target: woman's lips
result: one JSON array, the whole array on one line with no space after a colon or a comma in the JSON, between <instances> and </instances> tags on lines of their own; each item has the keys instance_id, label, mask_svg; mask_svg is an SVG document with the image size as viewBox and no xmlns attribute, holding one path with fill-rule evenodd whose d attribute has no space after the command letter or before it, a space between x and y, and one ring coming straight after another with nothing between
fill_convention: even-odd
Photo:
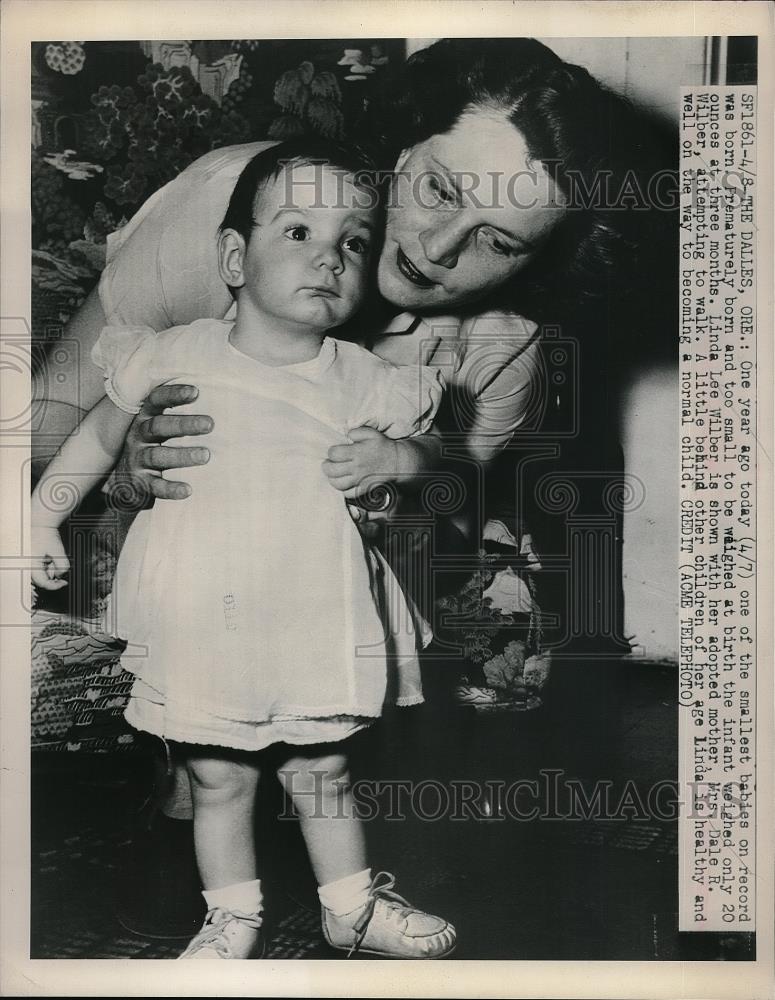
<instances>
[{"instance_id":1,"label":"woman's lips","mask_svg":"<svg viewBox=\"0 0 775 1000\"><path fill-rule=\"evenodd\" d=\"M396 256L397 266L402 275L418 287L427 288L431 287L436 283L429 279L420 271L415 266L398 246Z\"/></svg>"}]
</instances>

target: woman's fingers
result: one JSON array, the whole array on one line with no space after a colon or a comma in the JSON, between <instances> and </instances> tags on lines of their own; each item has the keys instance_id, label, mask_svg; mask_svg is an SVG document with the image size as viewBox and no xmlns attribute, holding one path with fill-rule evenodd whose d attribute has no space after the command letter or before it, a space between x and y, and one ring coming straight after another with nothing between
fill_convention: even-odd
<instances>
[{"instance_id":1,"label":"woman's fingers","mask_svg":"<svg viewBox=\"0 0 775 1000\"><path fill-rule=\"evenodd\" d=\"M160 476L150 475L147 484L150 492L156 499L171 500L181 500L185 499L191 495L191 488L186 482L170 481L166 480Z\"/></svg>"},{"instance_id":2,"label":"woman's fingers","mask_svg":"<svg viewBox=\"0 0 775 1000\"><path fill-rule=\"evenodd\" d=\"M158 445L141 449L138 458L140 467L147 470L162 471L178 468L182 468L206 464L210 458L210 453L208 449L203 447L178 447Z\"/></svg>"},{"instance_id":3,"label":"woman's fingers","mask_svg":"<svg viewBox=\"0 0 775 1000\"><path fill-rule=\"evenodd\" d=\"M215 425L211 417L205 415L187 414L160 414L141 421L139 429L139 434L142 440L148 443L160 443L171 438L201 435L210 433Z\"/></svg>"},{"instance_id":4,"label":"woman's fingers","mask_svg":"<svg viewBox=\"0 0 775 1000\"><path fill-rule=\"evenodd\" d=\"M173 407L197 398L198 390L192 385L162 385L153 389L147 398L141 411L130 427L117 472L131 484L138 500L134 504L138 509L149 504L150 498L179 500L189 497L192 489L186 482L164 480L161 474L168 470L203 465L210 460L210 450L201 446L168 446L163 444L166 440L206 434L213 430L214 422L208 415L163 413L164 408ZM122 496L122 504L128 502Z\"/></svg>"},{"instance_id":5,"label":"woman's fingers","mask_svg":"<svg viewBox=\"0 0 775 1000\"><path fill-rule=\"evenodd\" d=\"M150 392L144 404L145 411L154 410L161 411L169 407L173 407L194 401L198 396L198 390L195 386L183 384L158 385Z\"/></svg>"}]
</instances>

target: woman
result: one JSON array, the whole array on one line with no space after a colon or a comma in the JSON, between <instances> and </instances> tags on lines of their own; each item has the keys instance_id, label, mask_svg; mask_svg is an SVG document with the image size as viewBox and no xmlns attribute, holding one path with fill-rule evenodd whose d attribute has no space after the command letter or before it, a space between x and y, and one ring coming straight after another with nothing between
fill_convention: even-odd
<instances>
[{"instance_id":1,"label":"woman","mask_svg":"<svg viewBox=\"0 0 775 1000\"><path fill-rule=\"evenodd\" d=\"M578 191L593 191L601 170L617 171L611 152L614 141L628 150L629 111L621 100L603 90L584 70L564 63L547 48L529 39L444 40L412 56L377 120L381 128L380 142L396 167L376 281L386 306L376 309L368 337L375 353L397 364L424 363L441 369L450 388L440 434L423 437L399 468L386 466L385 477L411 489L441 471L455 476L466 500L452 518L456 535L476 550L483 535L493 537L482 509L481 480L518 428L528 426L542 408L538 332L541 305L575 308L606 274L616 251L623 252L618 215L604 204L579 204ZM104 392L99 371L84 360L105 323L144 324L160 330L202 317L222 317L231 305L229 293L218 277L214 249L200 253L202 231L216 232L240 169L262 145L254 143L208 153L150 198L133 219L109 241L107 265L99 286L66 331L81 346L63 390L47 386L48 440L55 424L64 436ZM198 448L165 445L167 439L209 433L210 418L162 412L196 397L196 386L163 386L151 393L129 436L126 462L133 486L160 500L187 497L188 487L161 474L209 460L205 437ZM365 429L350 444L333 448L324 466L334 486L354 498L368 488L362 473L383 443L379 433ZM168 817L187 815L185 783L162 806Z\"/></svg>"}]
</instances>

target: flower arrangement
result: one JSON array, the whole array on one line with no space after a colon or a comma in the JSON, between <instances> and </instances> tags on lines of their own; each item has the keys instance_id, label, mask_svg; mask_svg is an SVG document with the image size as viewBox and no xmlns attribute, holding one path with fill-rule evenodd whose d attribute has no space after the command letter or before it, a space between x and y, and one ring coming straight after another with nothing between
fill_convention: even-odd
<instances>
[{"instance_id":1,"label":"flower arrangement","mask_svg":"<svg viewBox=\"0 0 775 1000\"><path fill-rule=\"evenodd\" d=\"M540 695L548 677L550 668L550 656L541 649L539 622L540 612L532 597L527 614L516 600L513 610L504 610L496 605L487 591L494 592L493 585L504 572L496 564L496 556L480 549L478 568L458 592L437 600L436 609L447 617L448 626L444 631L449 640L462 646L464 664L457 695L459 701L481 710L504 708L523 710L539 707L542 703ZM518 574L528 580L528 589L532 592L529 565L518 570Z\"/></svg>"}]
</instances>

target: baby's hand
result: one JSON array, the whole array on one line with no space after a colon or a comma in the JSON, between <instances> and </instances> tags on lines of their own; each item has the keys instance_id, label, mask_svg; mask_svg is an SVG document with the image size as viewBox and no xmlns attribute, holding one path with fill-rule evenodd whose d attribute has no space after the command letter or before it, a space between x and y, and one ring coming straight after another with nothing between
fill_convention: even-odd
<instances>
[{"instance_id":1,"label":"baby's hand","mask_svg":"<svg viewBox=\"0 0 775 1000\"><path fill-rule=\"evenodd\" d=\"M59 531L55 528L50 526L33 526L31 532L31 541L34 564L32 571L32 582L38 587L48 590L57 590L67 586L67 581L60 578L70 570L70 564L64 549Z\"/></svg>"},{"instance_id":2,"label":"baby's hand","mask_svg":"<svg viewBox=\"0 0 775 1000\"><path fill-rule=\"evenodd\" d=\"M399 442L372 428L363 426L352 430L348 433L352 443L336 445L329 449L327 460L323 462L322 467L332 486L344 493L347 498L354 499L370 492L376 485L394 480L399 474Z\"/></svg>"}]
</instances>

